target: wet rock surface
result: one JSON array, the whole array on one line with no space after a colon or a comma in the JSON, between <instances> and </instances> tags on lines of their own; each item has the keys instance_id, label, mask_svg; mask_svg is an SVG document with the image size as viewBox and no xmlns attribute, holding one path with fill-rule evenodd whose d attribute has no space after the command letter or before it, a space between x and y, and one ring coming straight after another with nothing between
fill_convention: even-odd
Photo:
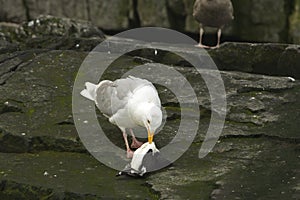
<instances>
[{"instance_id":1,"label":"wet rock surface","mask_svg":"<svg viewBox=\"0 0 300 200\"><path fill-rule=\"evenodd\" d=\"M105 73L103 78L116 79L133 67L144 64L149 68L156 66L155 62L171 66L187 78L196 92L201 114L197 135L187 152L171 166L140 179L124 178L115 178L116 171L103 165L90 155L82 144L75 128L72 113L72 96L73 84L79 67L88 54L87 50L97 45L101 38L88 37L83 41L84 36L78 34L73 37L89 48L79 49L72 45L65 45L49 49L47 44L33 49L20 42L2 40L5 45L0 48L0 155L0 199L107 199L111 198L124 199L294 199L300 199L299 179L300 159L299 109L300 85L297 61L288 57L297 58L297 46L265 44L230 43L224 44L219 49L208 52L216 62L225 85L227 102L227 114L223 132L212 152L202 159L198 158L199 150L206 134L212 113L223 113L218 107L212 107L209 94L201 73L215 78L216 71L204 67L198 72L188 63L173 53L182 52L196 56L202 52L190 45L176 45L137 43L143 50L128 53L116 60ZM182 110L192 119L196 114L185 105L179 108L178 97L165 88L157 85L158 91L167 114L167 121L163 129L154 139L159 149L169 144L178 129ZM98 115L99 122L112 142L124 149L121 133L116 127L108 123L104 116ZM130 40L118 38L112 43L118 51L122 52ZM99 56L110 59L109 53L105 51L98 51ZM167 46L172 53L160 50L158 46ZM184 129L189 132L190 126ZM279 64L277 59L283 59Z\"/></svg>"}]
</instances>

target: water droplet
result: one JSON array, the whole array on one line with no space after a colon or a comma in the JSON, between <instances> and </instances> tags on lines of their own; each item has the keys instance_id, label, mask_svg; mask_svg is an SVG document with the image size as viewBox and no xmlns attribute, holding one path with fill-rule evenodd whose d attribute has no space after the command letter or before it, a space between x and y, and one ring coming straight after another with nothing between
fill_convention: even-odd
<instances>
[{"instance_id":1,"label":"water droplet","mask_svg":"<svg viewBox=\"0 0 300 200\"><path fill-rule=\"evenodd\" d=\"M157 55L158 53L158 52L155 48L154 54Z\"/></svg>"},{"instance_id":2,"label":"water droplet","mask_svg":"<svg viewBox=\"0 0 300 200\"><path fill-rule=\"evenodd\" d=\"M34 21L30 21L29 23L28 21L28 26L30 27L34 25Z\"/></svg>"},{"instance_id":3,"label":"water droplet","mask_svg":"<svg viewBox=\"0 0 300 200\"><path fill-rule=\"evenodd\" d=\"M86 120L84 121L82 122L86 124L88 123L88 120Z\"/></svg>"},{"instance_id":4,"label":"water droplet","mask_svg":"<svg viewBox=\"0 0 300 200\"><path fill-rule=\"evenodd\" d=\"M77 43L75 47L78 48L79 48L80 45L78 44Z\"/></svg>"},{"instance_id":5,"label":"water droplet","mask_svg":"<svg viewBox=\"0 0 300 200\"><path fill-rule=\"evenodd\" d=\"M48 176L49 174L46 170L43 174L44 176Z\"/></svg>"},{"instance_id":6,"label":"water droplet","mask_svg":"<svg viewBox=\"0 0 300 200\"><path fill-rule=\"evenodd\" d=\"M291 82L295 82L296 80L292 77L288 77L288 78Z\"/></svg>"},{"instance_id":7,"label":"water droplet","mask_svg":"<svg viewBox=\"0 0 300 200\"><path fill-rule=\"evenodd\" d=\"M27 134L24 132L20 134L23 136L25 136Z\"/></svg>"}]
</instances>

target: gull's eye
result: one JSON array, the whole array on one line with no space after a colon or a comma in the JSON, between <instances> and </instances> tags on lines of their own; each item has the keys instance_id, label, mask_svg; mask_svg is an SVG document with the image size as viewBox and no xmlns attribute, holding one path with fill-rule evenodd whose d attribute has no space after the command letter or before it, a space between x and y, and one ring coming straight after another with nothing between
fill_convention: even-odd
<instances>
[{"instance_id":1,"label":"gull's eye","mask_svg":"<svg viewBox=\"0 0 300 200\"><path fill-rule=\"evenodd\" d=\"M150 124L150 120L147 120L147 123Z\"/></svg>"}]
</instances>

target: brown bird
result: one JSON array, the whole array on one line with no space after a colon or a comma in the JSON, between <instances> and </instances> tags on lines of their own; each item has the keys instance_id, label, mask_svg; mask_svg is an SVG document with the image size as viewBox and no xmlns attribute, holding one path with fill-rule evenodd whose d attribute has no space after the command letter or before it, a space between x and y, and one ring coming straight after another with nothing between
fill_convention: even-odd
<instances>
[{"instance_id":1,"label":"brown bird","mask_svg":"<svg viewBox=\"0 0 300 200\"><path fill-rule=\"evenodd\" d=\"M232 20L233 20L233 8L232 4L230 0L196 0L194 4L193 13L194 18L200 23L200 38L199 43L197 46L205 48L218 48L220 44L221 33L221 29ZM217 44L215 47L209 47L202 44L202 40L204 32L203 26L204 27L213 27L218 29L218 34L217 32L218 37Z\"/></svg>"}]
</instances>

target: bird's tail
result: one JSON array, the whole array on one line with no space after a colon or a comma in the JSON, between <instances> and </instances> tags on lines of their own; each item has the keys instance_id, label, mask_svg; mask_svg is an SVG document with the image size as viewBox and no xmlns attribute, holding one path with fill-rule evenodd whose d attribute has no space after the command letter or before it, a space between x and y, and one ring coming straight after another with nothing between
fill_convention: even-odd
<instances>
[{"instance_id":1,"label":"bird's tail","mask_svg":"<svg viewBox=\"0 0 300 200\"><path fill-rule=\"evenodd\" d=\"M86 88L80 92L81 95L86 98L90 100L94 101L96 97L96 86L98 86L94 84L89 82L86 82L85 85Z\"/></svg>"}]
</instances>

